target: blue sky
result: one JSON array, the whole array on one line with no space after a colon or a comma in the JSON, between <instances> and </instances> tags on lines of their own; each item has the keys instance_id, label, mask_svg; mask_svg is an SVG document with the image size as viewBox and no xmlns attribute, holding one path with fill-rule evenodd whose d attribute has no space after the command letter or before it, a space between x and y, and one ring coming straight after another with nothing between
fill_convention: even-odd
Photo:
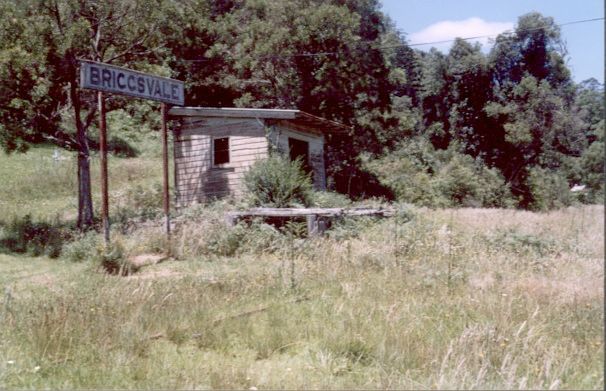
<instances>
[{"instance_id":1,"label":"blue sky","mask_svg":"<svg viewBox=\"0 0 606 391\"><path fill-rule=\"evenodd\" d=\"M603 0L463 0L381 0L383 5L382 9L392 20L400 31L406 32L410 44L440 41L460 37L495 35L514 27L519 16L536 10L545 16L553 17L557 24L581 20L604 17L604 4ZM604 83L604 20L563 26L561 30L568 52L568 65L572 72L573 79L577 82L593 77ZM445 52L450 48L451 43L434 46ZM482 40L483 48L488 49L490 44L487 40ZM415 47L422 50L429 50L432 45Z\"/></svg>"}]
</instances>

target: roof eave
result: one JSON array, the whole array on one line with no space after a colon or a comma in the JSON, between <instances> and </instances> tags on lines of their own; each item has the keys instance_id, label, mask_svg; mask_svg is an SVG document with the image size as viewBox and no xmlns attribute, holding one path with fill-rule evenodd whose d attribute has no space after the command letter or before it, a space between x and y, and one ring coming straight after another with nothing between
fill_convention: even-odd
<instances>
[{"instance_id":1,"label":"roof eave","mask_svg":"<svg viewBox=\"0 0 606 391\"><path fill-rule=\"evenodd\" d=\"M172 107L169 111L169 116L178 117L209 117L232 118L253 118L264 119L287 120L313 125L318 128L321 133L338 134L344 135L349 133L350 128L337 122L313 115L299 110L279 109L232 108L191 107Z\"/></svg>"}]
</instances>

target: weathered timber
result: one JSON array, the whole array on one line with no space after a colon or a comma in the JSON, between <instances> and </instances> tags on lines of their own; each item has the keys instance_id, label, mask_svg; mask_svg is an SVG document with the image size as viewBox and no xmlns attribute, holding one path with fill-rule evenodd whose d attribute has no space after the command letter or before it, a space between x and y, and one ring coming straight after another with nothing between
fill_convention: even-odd
<instances>
[{"instance_id":1,"label":"weathered timber","mask_svg":"<svg viewBox=\"0 0 606 391\"><path fill-rule=\"evenodd\" d=\"M180 126L175 130L174 141L175 187L182 190L177 193L176 203L183 206L196 202L203 202L215 196L240 195L243 189L242 175L256 161L267 158L274 149L289 155L291 159L303 158L306 170L311 174L313 185L317 190L326 190L325 143L325 136L331 134L347 134L350 129L340 124L297 110L187 107L173 107L169 114L180 119ZM215 163L215 140L227 138L228 157L220 163ZM226 172L218 176L215 172L217 168L226 168L233 169L233 175ZM296 151L291 144L297 144Z\"/></svg>"},{"instance_id":2,"label":"weathered timber","mask_svg":"<svg viewBox=\"0 0 606 391\"><path fill-rule=\"evenodd\" d=\"M371 216L386 217L395 215L392 209L375 208L279 208L255 208L244 211L234 211L225 213L225 221L230 226L235 226L240 219L257 217L274 218L287 218L306 217L308 236L318 236L323 234L330 224L331 219L343 216Z\"/></svg>"}]
</instances>

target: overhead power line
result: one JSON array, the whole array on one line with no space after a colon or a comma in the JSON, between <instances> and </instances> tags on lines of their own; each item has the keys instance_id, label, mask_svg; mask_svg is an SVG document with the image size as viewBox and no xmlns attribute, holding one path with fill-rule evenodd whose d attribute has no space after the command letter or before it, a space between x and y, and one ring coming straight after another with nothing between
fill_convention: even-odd
<instances>
[{"instance_id":1,"label":"overhead power line","mask_svg":"<svg viewBox=\"0 0 606 391\"><path fill-rule=\"evenodd\" d=\"M515 31L508 30L498 34L487 35L459 38L437 41L418 43L405 43L390 45L382 45L374 47L373 49L380 50L394 49L401 47L413 47L440 44L454 42L458 39L464 41L496 37L500 35L514 34L520 32L528 32L541 30L545 28L545 26L534 28ZM274 59L285 58L308 57L317 57L342 54L342 51L333 51L331 52L318 52L304 53L282 54L251 56L255 59ZM596 21L605 20L604 16L599 18L585 19L556 24L554 25L560 27L568 25L592 22ZM177 61L186 62L207 62L212 60L208 58L203 59L188 60L180 59ZM367 43L372 43L372 40ZM228 52L227 54L232 54Z\"/></svg>"},{"instance_id":2,"label":"overhead power line","mask_svg":"<svg viewBox=\"0 0 606 391\"><path fill-rule=\"evenodd\" d=\"M516 32L512 30L506 30L501 33L488 35L470 37L462 38L458 38L462 40L471 40L487 38L492 38L502 34L512 34ZM454 42L457 38L447 40L430 42L420 43L411 43L407 45L411 47L418 46L433 45ZM568 25L584 23L602 20L604 20L603 16L602 18L597 18L580 20L556 24L556 26L560 27ZM521 30L526 32L537 31L542 29L545 27L537 27L537 28ZM405 45L394 45L394 47L403 46Z\"/></svg>"}]
</instances>

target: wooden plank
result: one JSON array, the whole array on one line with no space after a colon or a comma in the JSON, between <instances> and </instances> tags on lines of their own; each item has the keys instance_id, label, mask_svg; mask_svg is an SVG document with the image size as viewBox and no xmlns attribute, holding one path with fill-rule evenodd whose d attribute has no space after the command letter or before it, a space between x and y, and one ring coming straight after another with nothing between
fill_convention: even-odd
<instances>
[{"instance_id":1,"label":"wooden plank","mask_svg":"<svg viewBox=\"0 0 606 391\"><path fill-rule=\"evenodd\" d=\"M246 121L237 121L227 122L223 121L214 123L199 123L182 126L180 134L183 135L209 134L209 132L232 129L237 130L247 129L264 130L264 125L254 120L248 120Z\"/></svg>"},{"instance_id":2,"label":"wooden plank","mask_svg":"<svg viewBox=\"0 0 606 391\"><path fill-rule=\"evenodd\" d=\"M224 214L224 218L227 223L232 226L236 224L238 220L242 218L259 217L282 217L286 218L293 217L305 217L307 222L308 236L312 237L322 235L326 230L330 223L330 219L340 216L393 216L395 212L390 209L362 208L345 209L341 208L257 208L249 210L228 212Z\"/></svg>"},{"instance_id":3,"label":"wooden plank","mask_svg":"<svg viewBox=\"0 0 606 391\"><path fill-rule=\"evenodd\" d=\"M310 215L322 215L326 216L330 215L334 216L342 214L344 208L256 208L243 211L231 212L227 212L235 216L248 216L255 217L253 216L264 217L302 217Z\"/></svg>"},{"instance_id":4,"label":"wooden plank","mask_svg":"<svg viewBox=\"0 0 606 391\"><path fill-rule=\"evenodd\" d=\"M230 137L230 150L236 150L244 148L252 148L265 149L268 145L267 141L263 138L252 137L242 138ZM209 151L211 144L210 139L203 142L189 143L181 142L177 142L180 151L186 152L195 151Z\"/></svg>"},{"instance_id":5,"label":"wooden plank","mask_svg":"<svg viewBox=\"0 0 606 391\"><path fill-rule=\"evenodd\" d=\"M267 153L267 145L258 146L252 145L241 144L233 147L232 149L231 145L229 151L230 153L230 157L235 156L253 155L259 153L264 157ZM193 157L204 156L208 156L209 160L211 156L211 152L209 148L204 148L200 149L180 149L175 158Z\"/></svg>"},{"instance_id":6,"label":"wooden plank","mask_svg":"<svg viewBox=\"0 0 606 391\"><path fill-rule=\"evenodd\" d=\"M179 189L181 191L211 191L215 188L220 187L236 187L241 186L242 182L242 178L206 178L201 180L195 179L185 182L184 182L175 188Z\"/></svg>"},{"instance_id":7,"label":"wooden plank","mask_svg":"<svg viewBox=\"0 0 606 391\"><path fill-rule=\"evenodd\" d=\"M246 161L244 162L230 163L229 166L223 167L212 167L209 165L202 167L198 165L192 164L184 164L182 163L177 165L180 172L187 174L188 173L206 173L207 171L220 170L232 170L237 173L243 173L247 171L254 163L253 161Z\"/></svg>"},{"instance_id":8,"label":"wooden plank","mask_svg":"<svg viewBox=\"0 0 606 391\"><path fill-rule=\"evenodd\" d=\"M251 163L257 160L265 158L268 154L267 151L258 150L256 151L252 150L245 153L230 156L230 162L225 164L223 167L230 167L230 164L236 163L251 162ZM200 162L208 162L209 166L211 161L210 156L198 155L197 156L185 157L175 157L174 159L177 164L184 164Z\"/></svg>"},{"instance_id":9,"label":"wooden plank","mask_svg":"<svg viewBox=\"0 0 606 391\"><path fill-rule=\"evenodd\" d=\"M176 185L176 188L183 189L201 190L203 188L208 187L214 185L220 185L224 186L231 185L240 185L243 181L243 176L220 177L220 176L213 177L192 175L188 176L184 175L180 183Z\"/></svg>"},{"instance_id":10,"label":"wooden plank","mask_svg":"<svg viewBox=\"0 0 606 391\"><path fill-rule=\"evenodd\" d=\"M244 211L240 211L228 212L230 215L238 217L253 217L257 216L262 217L299 217L315 215L318 216L373 216L391 216L394 212L389 209L363 208L343 209L345 208L255 208Z\"/></svg>"},{"instance_id":11,"label":"wooden plank","mask_svg":"<svg viewBox=\"0 0 606 391\"><path fill-rule=\"evenodd\" d=\"M308 137L313 136L319 137L317 136L323 137L323 132L317 127L307 126L303 124L291 121L285 120L278 120L272 123L278 128L288 130L299 133L300 135L304 135Z\"/></svg>"},{"instance_id":12,"label":"wooden plank","mask_svg":"<svg viewBox=\"0 0 606 391\"><path fill-rule=\"evenodd\" d=\"M236 127L214 128L205 128L202 133L200 129L184 132L185 136L189 133L194 134L204 134L209 136L220 137L246 136L251 137L265 137L265 132L263 128L257 128L250 126L242 127Z\"/></svg>"},{"instance_id":13,"label":"wooden plank","mask_svg":"<svg viewBox=\"0 0 606 391\"><path fill-rule=\"evenodd\" d=\"M179 136L179 137L174 139L174 142L185 145L196 144L201 144L206 143L210 144L211 139L211 135L201 134L192 134L194 135Z\"/></svg>"},{"instance_id":14,"label":"wooden plank","mask_svg":"<svg viewBox=\"0 0 606 391\"><path fill-rule=\"evenodd\" d=\"M235 118L263 118L286 119L294 119L299 110L267 109L241 108L211 108L189 107L174 107L169 110L169 115L174 116L197 117L212 117Z\"/></svg>"}]
</instances>

